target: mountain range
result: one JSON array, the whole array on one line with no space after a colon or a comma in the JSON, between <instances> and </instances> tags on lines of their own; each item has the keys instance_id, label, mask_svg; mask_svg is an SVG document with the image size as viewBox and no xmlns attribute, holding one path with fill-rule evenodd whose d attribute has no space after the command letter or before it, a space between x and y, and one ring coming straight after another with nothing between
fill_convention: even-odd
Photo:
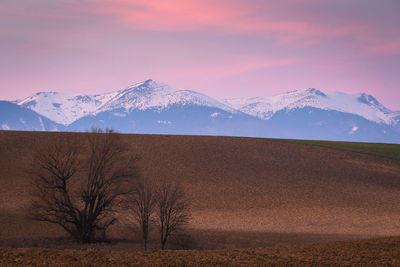
<instances>
[{"instance_id":1,"label":"mountain range","mask_svg":"<svg viewBox=\"0 0 400 267\"><path fill-rule=\"evenodd\" d=\"M0 129L7 130L72 131L86 131L92 127L111 128L123 133L171 134L216 135L308 139L400 143L400 111L391 111L370 94L347 94L338 92L326 93L312 88L294 91L270 97L260 97L217 100L203 94L188 90L176 90L167 85L151 80L147 80L122 90L110 93L94 95L72 95L55 92L40 92L27 98L14 101L0 101Z\"/></svg>"}]
</instances>

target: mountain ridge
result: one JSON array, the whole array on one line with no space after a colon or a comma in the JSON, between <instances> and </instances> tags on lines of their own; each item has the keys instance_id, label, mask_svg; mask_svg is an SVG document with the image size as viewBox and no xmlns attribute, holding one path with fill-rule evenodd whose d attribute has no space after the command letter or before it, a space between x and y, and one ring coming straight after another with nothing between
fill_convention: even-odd
<instances>
[{"instance_id":1,"label":"mountain ridge","mask_svg":"<svg viewBox=\"0 0 400 267\"><path fill-rule=\"evenodd\" d=\"M392 111L385 107L374 97L365 93L353 94L347 94L340 92L323 93L322 91L313 88L298 90L268 97L262 97L235 99L227 99L223 100L224 103L229 104L245 113L267 120L271 118L278 110L302 108L308 106L328 110L334 110L359 115L369 120L379 123L391 124L395 124L399 121L392 119L393 114L397 114L396 111Z\"/></svg>"},{"instance_id":2,"label":"mountain ridge","mask_svg":"<svg viewBox=\"0 0 400 267\"><path fill-rule=\"evenodd\" d=\"M231 112L239 111L268 121L278 110L301 108L309 106L330 110L335 110L362 116L369 120L380 123L396 124L399 111L392 111L384 106L373 96L365 93L351 94L336 92L325 93L314 88L292 91L268 97L255 97L218 100L197 92L189 90L176 90L165 84L150 79L132 85L124 89L109 93L90 95L73 95L55 92L40 92L34 95L14 102L19 105L33 110L42 115L56 122L66 126L87 115L94 115L104 111L123 107L127 110L137 108L143 110L153 107L165 108L174 103L186 104L191 103L219 108ZM353 105L359 103L358 110L348 104L349 98L353 98ZM45 107L36 107L37 103L42 101ZM50 103L44 99L55 100ZM367 110L366 105L374 110ZM67 105L75 101L73 106ZM330 98L331 101L322 101Z\"/></svg>"},{"instance_id":3,"label":"mountain ridge","mask_svg":"<svg viewBox=\"0 0 400 267\"><path fill-rule=\"evenodd\" d=\"M51 130L84 131L92 127L113 128L118 132L129 133L222 135L239 136L329 140L379 142L400 142L400 111L392 111L384 106L373 96L365 93L355 94L347 94L339 92L325 92L312 88L297 90L273 96L218 100L201 93L189 90L177 90L165 84L150 79L114 92L90 95L75 95L53 92L40 92L29 97L12 102L21 109L18 114L27 114L26 110L34 112L28 116L36 121L32 130ZM30 130L21 121L22 117L15 117L15 121L9 121L5 112L0 120L1 129ZM37 122L42 117L49 120L46 127L40 127Z\"/></svg>"},{"instance_id":4,"label":"mountain ridge","mask_svg":"<svg viewBox=\"0 0 400 267\"><path fill-rule=\"evenodd\" d=\"M150 79L143 82L137 83L127 88L110 93L90 95L76 95L53 92L40 92L34 95L14 102L19 105L33 110L42 115L56 122L66 126L85 116L96 114L113 109L124 108L128 110L136 108L142 110L155 107L160 109L165 108L172 104L179 103L183 105L190 103L220 108L231 112L235 112L232 108L218 101L198 92L187 90L176 90L165 84L159 83ZM37 106L41 101L44 105ZM74 101L76 105L69 105ZM55 100L52 102L46 100Z\"/></svg>"}]
</instances>

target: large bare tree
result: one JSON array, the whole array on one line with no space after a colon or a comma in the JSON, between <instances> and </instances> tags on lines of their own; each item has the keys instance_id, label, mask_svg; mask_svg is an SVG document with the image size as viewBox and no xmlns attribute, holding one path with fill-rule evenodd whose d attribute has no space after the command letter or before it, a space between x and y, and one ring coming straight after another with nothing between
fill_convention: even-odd
<instances>
[{"instance_id":1,"label":"large bare tree","mask_svg":"<svg viewBox=\"0 0 400 267\"><path fill-rule=\"evenodd\" d=\"M93 129L90 133L83 134L69 133L59 133L44 147L38 149L33 160L30 171L33 176L33 184L36 190L31 211L33 219L57 224L78 241L84 243L93 241L97 237L101 235L104 239L107 228L117 220L115 212L123 196L130 192L130 186L138 174L135 164L137 158L129 155L119 135L110 130Z\"/></svg>"},{"instance_id":2,"label":"large bare tree","mask_svg":"<svg viewBox=\"0 0 400 267\"><path fill-rule=\"evenodd\" d=\"M163 183L157 188L157 192L156 203L157 211L156 216L158 221L160 234L161 249L164 250L168 238L172 233L181 229L189 222L191 215L188 201L185 197L184 191L181 186L171 183Z\"/></svg>"},{"instance_id":3,"label":"large bare tree","mask_svg":"<svg viewBox=\"0 0 400 267\"><path fill-rule=\"evenodd\" d=\"M149 232L149 228L151 223L156 201L155 189L154 185L147 180L141 180L136 184L129 201L129 209L132 211L134 219L138 225L142 235L144 250L147 250L147 245Z\"/></svg>"}]
</instances>

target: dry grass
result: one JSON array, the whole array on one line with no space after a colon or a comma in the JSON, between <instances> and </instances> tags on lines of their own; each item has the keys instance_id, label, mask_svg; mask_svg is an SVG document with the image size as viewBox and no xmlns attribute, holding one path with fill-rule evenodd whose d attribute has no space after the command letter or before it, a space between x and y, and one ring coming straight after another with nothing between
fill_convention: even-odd
<instances>
[{"instance_id":1,"label":"dry grass","mask_svg":"<svg viewBox=\"0 0 400 267\"><path fill-rule=\"evenodd\" d=\"M267 248L227 250L201 251L182 251L134 252L86 250L27 249L0 249L0 265L5 266L128 266L319 266L323 265L348 266L398 266L400 262L400 238L385 238L362 241L353 241L297 246L283 246Z\"/></svg>"},{"instance_id":2,"label":"dry grass","mask_svg":"<svg viewBox=\"0 0 400 267\"><path fill-rule=\"evenodd\" d=\"M351 238L355 236L368 237L383 235L400 235L400 161L314 146L309 146L263 139L199 136L126 135L122 136L132 151L143 157L139 164L143 176L149 179L169 179L181 183L192 203L193 220L190 225L196 248L236 248L334 240ZM53 133L27 132L3 132L0 136L0 245L17 247L26 246L55 246L63 234L56 226L29 221L26 216L30 201L30 181L24 169L31 158L33 149L44 144ZM139 248L137 237L128 226L128 218L121 213L119 224L111 230L110 237L114 240L126 240L126 248ZM158 246L157 237L153 237L154 247Z\"/></svg>"},{"instance_id":3,"label":"dry grass","mask_svg":"<svg viewBox=\"0 0 400 267\"><path fill-rule=\"evenodd\" d=\"M306 140L299 140L285 139L287 140L279 139L274 139L277 141L282 141L301 144L324 147L346 151L350 151L359 153L381 157L397 160L400 160L400 144L376 143L347 142L333 141Z\"/></svg>"}]
</instances>

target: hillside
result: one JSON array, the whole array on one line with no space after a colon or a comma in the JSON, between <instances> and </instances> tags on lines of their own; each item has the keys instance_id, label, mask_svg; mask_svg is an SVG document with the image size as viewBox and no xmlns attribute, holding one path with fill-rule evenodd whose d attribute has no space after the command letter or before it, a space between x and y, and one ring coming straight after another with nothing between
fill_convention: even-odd
<instances>
[{"instance_id":1,"label":"hillside","mask_svg":"<svg viewBox=\"0 0 400 267\"><path fill-rule=\"evenodd\" d=\"M193 217L190 226L193 236L199 248L250 247L294 243L311 242L383 235L399 235L400 205L400 161L347 151L335 150L322 147L263 139L226 137L149 135L122 135L131 151L141 156L139 165L143 177L151 179L170 179L181 183L191 201ZM1 131L0 136L0 212L0 245L42 244L38 240L45 238L57 238L61 236L57 227L43 223L29 221L26 216L29 205L30 182L25 170L35 147L43 145L50 136L58 133L38 132L15 132ZM118 239L134 239L135 235L126 224L126 218L121 217L120 223L111 230L111 237Z\"/></svg>"},{"instance_id":2,"label":"hillside","mask_svg":"<svg viewBox=\"0 0 400 267\"><path fill-rule=\"evenodd\" d=\"M18 266L55 266L80 266L84 265L107 266L114 265L123 266L127 265L132 266L323 266L396 266L400 264L399 250L400 242L399 238L383 238L361 241L339 242L297 246L283 246L267 248L206 251L164 251L143 253L143 252L100 251L86 250L71 250L31 249L0 249L0 264Z\"/></svg>"},{"instance_id":3,"label":"hillside","mask_svg":"<svg viewBox=\"0 0 400 267\"><path fill-rule=\"evenodd\" d=\"M400 160L400 144L376 143L347 142L329 141L310 140L280 139L276 140L281 141L307 145L324 147L339 150L355 152L375 156L387 158L396 160Z\"/></svg>"}]
</instances>

